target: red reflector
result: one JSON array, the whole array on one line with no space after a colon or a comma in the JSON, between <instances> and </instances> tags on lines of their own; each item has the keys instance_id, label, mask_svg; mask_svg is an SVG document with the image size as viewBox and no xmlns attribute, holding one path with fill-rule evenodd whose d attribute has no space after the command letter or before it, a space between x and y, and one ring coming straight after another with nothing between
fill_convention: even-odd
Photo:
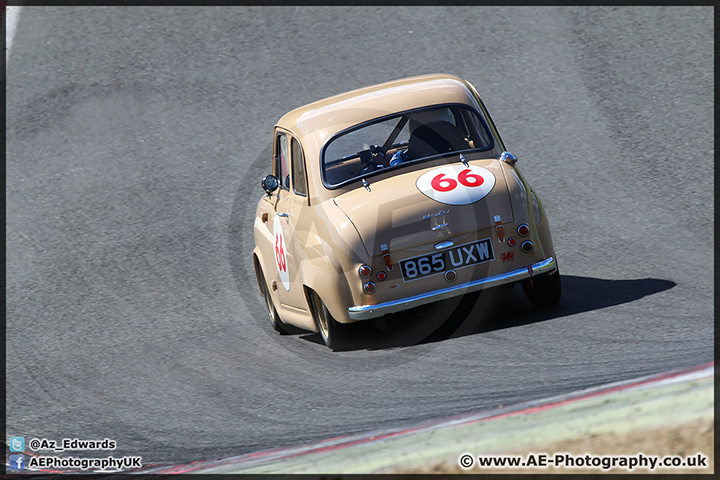
<instances>
[{"instance_id":1,"label":"red reflector","mask_svg":"<svg viewBox=\"0 0 720 480\"><path fill-rule=\"evenodd\" d=\"M385 280L387 276L385 272L380 271L380 272L377 273L377 279L381 281Z\"/></svg>"},{"instance_id":2,"label":"red reflector","mask_svg":"<svg viewBox=\"0 0 720 480\"><path fill-rule=\"evenodd\" d=\"M517 241L514 237L510 237L509 239L508 237L507 244L511 247L512 247L516 246L517 242Z\"/></svg>"}]
</instances>

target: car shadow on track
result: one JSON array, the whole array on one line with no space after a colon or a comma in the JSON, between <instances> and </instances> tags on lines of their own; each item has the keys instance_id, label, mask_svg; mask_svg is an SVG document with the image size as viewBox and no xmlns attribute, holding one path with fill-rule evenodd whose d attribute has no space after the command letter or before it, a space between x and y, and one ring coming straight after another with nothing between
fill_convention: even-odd
<instances>
[{"instance_id":1,"label":"car shadow on track","mask_svg":"<svg viewBox=\"0 0 720 480\"><path fill-rule=\"evenodd\" d=\"M532 306L523 293L522 289L518 284L513 288L502 287L467 295L461 299L453 299L421 307L383 318L380 325L371 321L342 326L342 333L345 340L342 350L372 350L404 347L441 341L451 338L477 334L560 318L631 302L673 288L677 284L671 281L651 278L628 280L611 280L569 275L562 275L562 296L559 306L546 309L539 309ZM303 334L300 338L314 343L323 344L319 334Z\"/></svg>"},{"instance_id":2,"label":"car shadow on track","mask_svg":"<svg viewBox=\"0 0 720 480\"><path fill-rule=\"evenodd\" d=\"M577 276L562 275L562 297L558 306L545 309L534 308L527 299L519 286L509 291L482 292L491 294L485 306L482 296L471 315L463 319L451 319L448 326L444 325L446 335L431 340L440 340L448 338L509 328L583 313L632 302L648 296L668 290L676 286L675 282L659 279L611 280Z\"/></svg>"}]
</instances>

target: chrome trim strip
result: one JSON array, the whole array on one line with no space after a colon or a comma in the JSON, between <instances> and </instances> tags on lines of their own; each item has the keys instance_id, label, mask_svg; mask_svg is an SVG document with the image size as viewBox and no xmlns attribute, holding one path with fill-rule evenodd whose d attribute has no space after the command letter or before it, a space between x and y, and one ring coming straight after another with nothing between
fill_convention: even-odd
<instances>
[{"instance_id":1,"label":"chrome trim strip","mask_svg":"<svg viewBox=\"0 0 720 480\"><path fill-rule=\"evenodd\" d=\"M348 315L352 321L366 320L408 309L482 289L498 286L530 278L529 267L525 267L505 273L481 279L471 282L442 289L398 300L375 305L352 306L348 310ZM553 256L532 265L532 276L551 272L557 269L557 265Z\"/></svg>"},{"instance_id":2,"label":"chrome trim strip","mask_svg":"<svg viewBox=\"0 0 720 480\"><path fill-rule=\"evenodd\" d=\"M443 242L436 244L434 248L437 250L448 248L454 245L454 242L452 241L446 241L444 242Z\"/></svg>"}]
</instances>

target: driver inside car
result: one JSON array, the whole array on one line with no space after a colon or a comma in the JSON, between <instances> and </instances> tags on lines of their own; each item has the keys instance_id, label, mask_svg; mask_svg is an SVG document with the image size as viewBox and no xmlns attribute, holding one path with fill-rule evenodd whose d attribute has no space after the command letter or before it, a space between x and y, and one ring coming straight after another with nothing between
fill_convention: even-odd
<instances>
[{"instance_id":1,"label":"driver inside car","mask_svg":"<svg viewBox=\"0 0 720 480\"><path fill-rule=\"evenodd\" d=\"M408 143L408 148L404 150L398 150L390 159L390 166L393 167L407 161L440 153L444 148L433 148L433 144L443 143L442 135L448 130L455 130L455 123L453 117L448 108L442 108L416 113L411 116L409 123L410 135ZM434 131L439 125L443 131ZM436 137L431 140L427 138L429 136Z\"/></svg>"},{"instance_id":2,"label":"driver inside car","mask_svg":"<svg viewBox=\"0 0 720 480\"><path fill-rule=\"evenodd\" d=\"M463 144L464 140L455 123L449 108L441 108L418 113L411 116L409 122L409 128L410 132L407 150L398 150L390 159L389 166L395 166L407 161L466 148Z\"/></svg>"}]
</instances>

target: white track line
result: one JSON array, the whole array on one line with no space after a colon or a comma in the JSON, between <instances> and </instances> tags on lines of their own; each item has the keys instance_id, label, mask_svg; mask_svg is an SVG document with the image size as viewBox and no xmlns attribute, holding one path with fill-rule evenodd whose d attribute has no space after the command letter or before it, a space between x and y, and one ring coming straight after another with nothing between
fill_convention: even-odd
<instances>
[{"instance_id":1,"label":"white track line","mask_svg":"<svg viewBox=\"0 0 720 480\"><path fill-rule=\"evenodd\" d=\"M17 24L19 19L21 8L20 6L8 6L5 8L6 20L6 62L8 61L10 54L11 47L12 43L15 33Z\"/></svg>"}]
</instances>

